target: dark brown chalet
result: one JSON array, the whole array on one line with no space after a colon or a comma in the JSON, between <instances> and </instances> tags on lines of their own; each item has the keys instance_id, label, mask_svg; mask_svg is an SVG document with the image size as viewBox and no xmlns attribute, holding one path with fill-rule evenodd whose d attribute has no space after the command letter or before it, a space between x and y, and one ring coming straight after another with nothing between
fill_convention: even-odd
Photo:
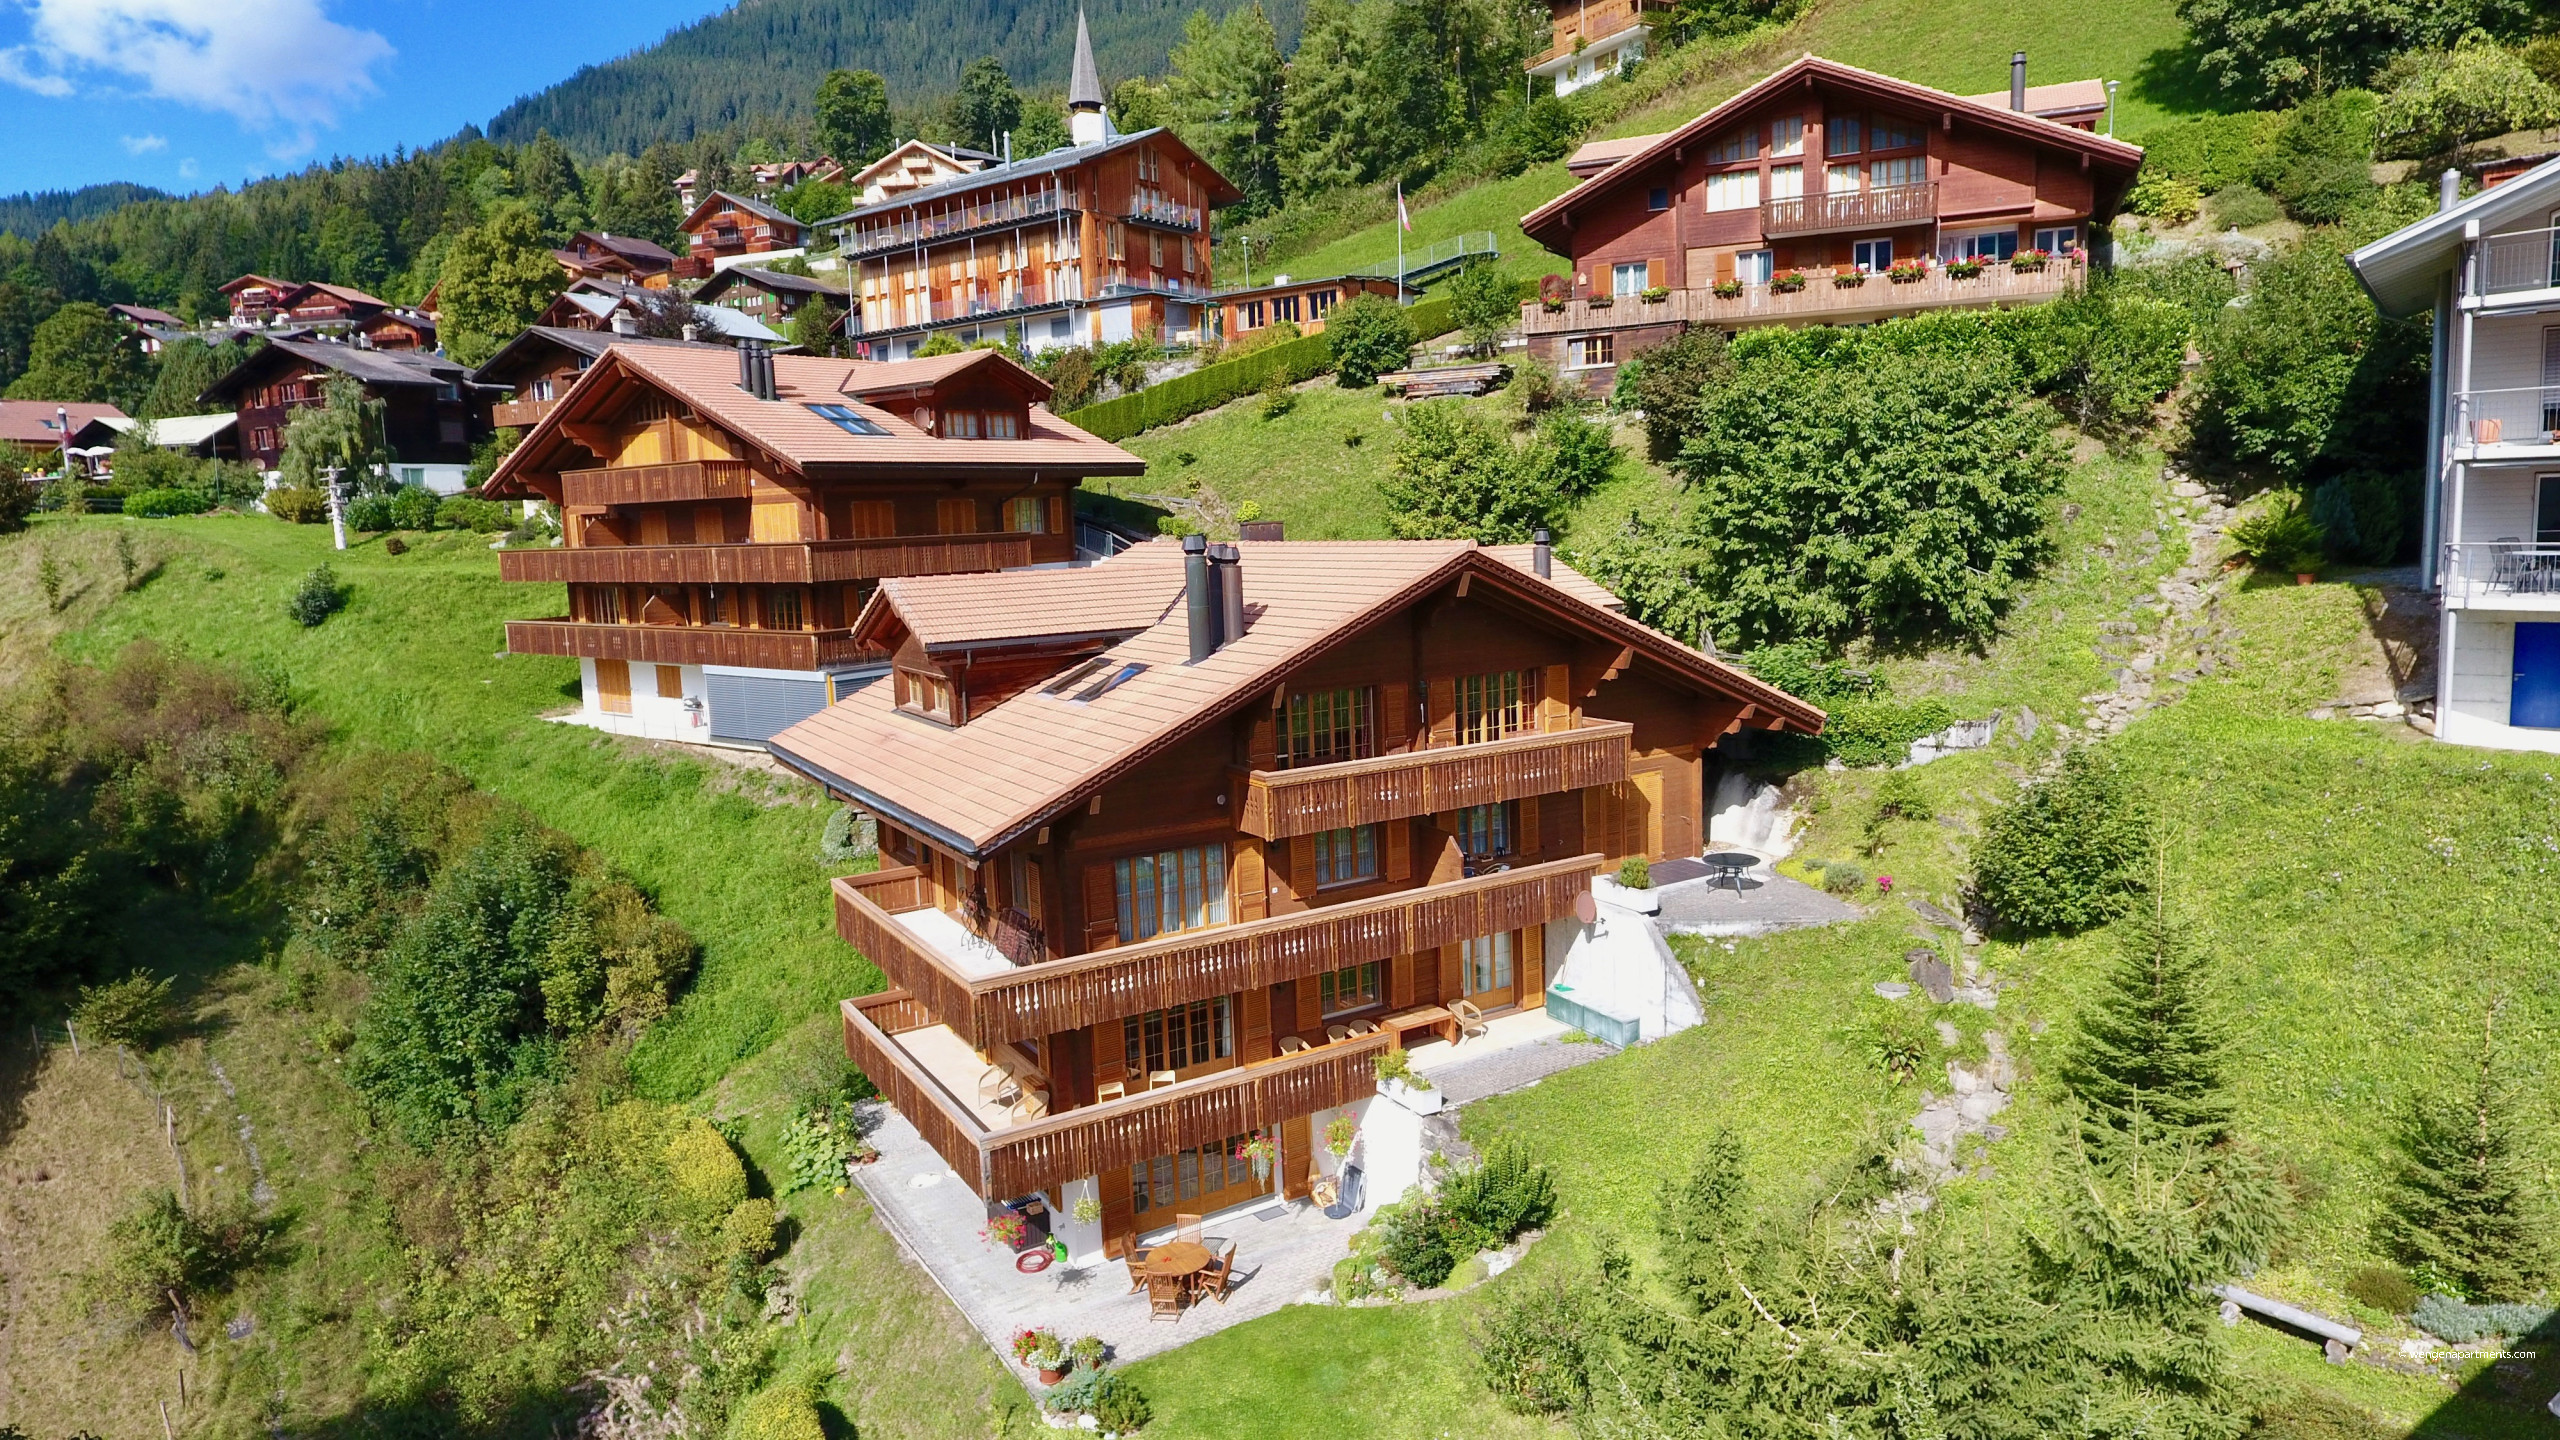
<instances>
[{"instance_id":1,"label":"dark brown chalet","mask_svg":"<svg viewBox=\"0 0 2560 1440\"><path fill-rule=\"evenodd\" d=\"M319 282L307 282L291 289L279 302L279 309L286 320L296 325L357 325L388 310L388 302L356 289Z\"/></svg>"},{"instance_id":2,"label":"dark brown chalet","mask_svg":"<svg viewBox=\"0 0 2560 1440\"><path fill-rule=\"evenodd\" d=\"M596 278L617 280L653 288L667 288L677 257L669 250L643 238L582 231L574 235L567 246L551 252L570 280Z\"/></svg>"},{"instance_id":3,"label":"dark brown chalet","mask_svg":"<svg viewBox=\"0 0 2560 1440\"><path fill-rule=\"evenodd\" d=\"M700 286L692 297L697 304L722 306L752 316L770 328L783 331L802 306L814 300L823 300L840 312L848 309L848 296L843 287L810 277L740 263L725 269Z\"/></svg>"},{"instance_id":4,"label":"dark brown chalet","mask_svg":"<svg viewBox=\"0 0 2560 1440\"><path fill-rule=\"evenodd\" d=\"M1611 383L1617 363L1685 327L1864 322L1931 308L2037 303L2080 284L2093 228L2110 219L2141 162L2141 149L2087 130L2086 85L2025 88L2022 65L2010 96L1962 97L1807 55L1674 132L1592 144L1568 164L1581 183L1522 219L1527 235L1573 263L1522 308L1530 348L1594 389Z\"/></svg>"},{"instance_id":5,"label":"dark brown chalet","mask_svg":"<svg viewBox=\"0 0 2560 1440\"><path fill-rule=\"evenodd\" d=\"M882 655L851 631L865 598L886 577L1064 564L1074 557L1073 495L1082 476L1140 474L1142 461L1049 415L1047 382L992 351L883 364L679 343L617 341L606 346L489 480L488 497L537 497L560 507L565 546L502 554L504 579L566 584L566 614L507 625L509 651L579 658L588 724L671 739L757 742L868 676Z\"/></svg>"},{"instance_id":6,"label":"dark brown chalet","mask_svg":"<svg viewBox=\"0 0 2560 1440\"><path fill-rule=\"evenodd\" d=\"M839 934L885 972L890 989L842 1005L850 1055L974 1190L991 1201L1042 1195L1051 1214L1098 1197L1106 1253L1186 1212L1308 1192L1316 1116L1376 1094L1375 1060L1407 1037L1542 1004L1597 873L1627 858L1696 855L1703 837L1704 753L1737 729L1817 731L1822 712L1627 618L1606 592L1531 545L1488 549L1469 542L1247 542L1205 553L1194 540L1150 542L1083 569L886 581L855 632L890 653L895 676L773 738L772 753L878 817L883 868L834 883ZM1277 1140L1276 1164L1260 1177L1240 1161L1248 1140Z\"/></svg>"},{"instance_id":7,"label":"dark brown chalet","mask_svg":"<svg viewBox=\"0 0 2560 1440\"><path fill-rule=\"evenodd\" d=\"M262 325L282 312L284 297L301 287L294 282L253 274L244 274L220 288L230 304L230 317L235 324L247 326Z\"/></svg>"},{"instance_id":8,"label":"dark brown chalet","mask_svg":"<svg viewBox=\"0 0 2560 1440\"><path fill-rule=\"evenodd\" d=\"M763 201L715 190L692 209L680 226L687 239L688 255L675 263L673 274L679 279L698 279L709 276L720 258L798 250L805 246L805 228L798 219Z\"/></svg>"},{"instance_id":9,"label":"dark brown chalet","mask_svg":"<svg viewBox=\"0 0 2560 1440\"><path fill-rule=\"evenodd\" d=\"M434 468L436 474L415 476L422 484L470 464L472 447L491 433L490 410L500 393L477 385L467 367L425 351L377 350L366 346L313 339L272 340L205 391L200 400L236 411L242 455L262 468L273 469L282 454L284 429L296 409L325 405L325 383L335 375L358 380L368 398L383 401L385 435L397 468Z\"/></svg>"},{"instance_id":10,"label":"dark brown chalet","mask_svg":"<svg viewBox=\"0 0 2560 1440\"><path fill-rule=\"evenodd\" d=\"M511 394L494 408L493 421L499 427L529 427L539 423L595 362L614 344L695 345L727 355L730 347L703 342L648 338L605 329L536 325L523 330L474 372L484 384L504 386Z\"/></svg>"}]
</instances>

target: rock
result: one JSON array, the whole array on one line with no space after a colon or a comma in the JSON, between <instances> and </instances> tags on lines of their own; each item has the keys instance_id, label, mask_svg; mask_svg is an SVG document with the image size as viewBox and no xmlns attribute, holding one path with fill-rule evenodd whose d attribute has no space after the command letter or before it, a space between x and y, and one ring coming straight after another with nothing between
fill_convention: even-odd
<instances>
[{"instance_id":1,"label":"rock","mask_svg":"<svg viewBox=\"0 0 2560 1440\"><path fill-rule=\"evenodd\" d=\"M1961 1033L1951 1021L1939 1020L1933 1024L1944 1048L1954 1048L1961 1044Z\"/></svg>"},{"instance_id":2,"label":"rock","mask_svg":"<svg viewBox=\"0 0 2560 1440\"><path fill-rule=\"evenodd\" d=\"M1999 1091L1983 1088L1964 1098L1958 1106L1959 1119L1970 1125L1981 1126L2007 1107L2010 1098Z\"/></svg>"},{"instance_id":3,"label":"rock","mask_svg":"<svg viewBox=\"0 0 2560 1440\"><path fill-rule=\"evenodd\" d=\"M2372 713L2378 717L2389 718L2399 717L2405 713L2405 707L2399 702L2395 700L2379 703L2373 707Z\"/></svg>"},{"instance_id":4,"label":"rock","mask_svg":"<svg viewBox=\"0 0 2560 1440\"><path fill-rule=\"evenodd\" d=\"M1932 951L1915 949L1905 954L1911 981L1927 994L1933 1003L1948 1004L1953 998L1953 976L1950 967Z\"/></svg>"},{"instance_id":5,"label":"rock","mask_svg":"<svg viewBox=\"0 0 2560 1440\"><path fill-rule=\"evenodd\" d=\"M1960 920L1926 900L1914 897L1906 902L1914 914L1930 925L1944 929L1955 929L1960 927Z\"/></svg>"},{"instance_id":6,"label":"rock","mask_svg":"<svg viewBox=\"0 0 2560 1440\"><path fill-rule=\"evenodd\" d=\"M2335 712L2333 707L2323 706L2312 709L2308 714L2308 718L2315 721L2325 721L2334 718Z\"/></svg>"},{"instance_id":7,"label":"rock","mask_svg":"<svg viewBox=\"0 0 2560 1440\"><path fill-rule=\"evenodd\" d=\"M2037 730L2039 722L2034 712L2029 708L2021 707L2018 720L2018 731L2022 739L2032 739Z\"/></svg>"},{"instance_id":8,"label":"rock","mask_svg":"<svg viewBox=\"0 0 2560 1440\"><path fill-rule=\"evenodd\" d=\"M1873 992L1881 998L1898 1001L1906 998L1911 994L1912 988L1909 984L1893 981L1874 982Z\"/></svg>"},{"instance_id":9,"label":"rock","mask_svg":"<svg viewBox=\"0 0 2560 1440\"><path fill-rule=\"evenodd\" d=\"M2191 480L2181 480L2171 486L2171 494L2184 499L2202 498L2206 492L2203 486Z\"/></svg>"},{"instance_id":10,"label":"rock","mask_svg":"<svg viewBox=\"0 0 2560 1440\"><path fill-rule=\"evenodd\" d=\"M1955 989L1952 994L1953 999L1974 1005L1987 1011L1997 1009L1997 991L1986 987L1968 986Z\"/></svg>"}]
</instances>

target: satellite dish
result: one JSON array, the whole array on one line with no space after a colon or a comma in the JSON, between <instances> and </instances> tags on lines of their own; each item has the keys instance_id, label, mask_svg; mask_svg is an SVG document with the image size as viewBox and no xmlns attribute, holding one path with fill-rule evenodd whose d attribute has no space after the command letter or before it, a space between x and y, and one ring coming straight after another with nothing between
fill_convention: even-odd
<instances>
[{"instance_id":1,"label":"satellite dish","mask_svg":"<svg viewBox=\"0 0 2560 1440\"><path fill-rule=\"evenodd\" d=\"M1586 890L1575 897L1573 912L1577 922L1587 926L1596 923L1599 917L1596 900L1590 891Z\"/></svg>"}]
</instances>

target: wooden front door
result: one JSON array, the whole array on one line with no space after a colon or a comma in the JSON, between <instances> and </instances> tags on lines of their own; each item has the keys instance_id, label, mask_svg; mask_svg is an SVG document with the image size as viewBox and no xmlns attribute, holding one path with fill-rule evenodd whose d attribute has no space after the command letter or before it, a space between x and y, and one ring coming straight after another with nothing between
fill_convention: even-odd
<instances>
[{"instance_id":1,"label":"wooden front door","mask_svg":"<svg viewBox=\"0 0 2560 1440\"><path fill-rule=\"evenodd\" d=\"M595 663L599 708L607 713L631 714L633 709L629 662L619 659L597 659Z\"/></svg>"},{"instance_id":2,"label":"wooden front door","mask_svg":"<svg viewBox=\"0 0 2560 1440\"><path fill-rule=\"evenodd\" d=\"M1464 942L1461 947L1461 969L1464 997L1480 1008L1488 1010L1512 1004L1515 998L1518 976L1517 933L1506 931Z\"/></svg>"},{"instance_id":3,"label":"wooden front door","mask_svg":"<svg viewBox=\"0 0 2560 1440\"><path fill-rule=\"evenodd\" d=\"M1186 1149L1131 1166L1131 1200L1137 1232L1142 1234L1173 1225L1176 1213L1204 1215L1270 1195L1273 1184L1271 1177L1256 1179L1250 1159L1240 1153L1254 1134L1238 1134L1216 1143Z\"/></svg>"}]
</instances>

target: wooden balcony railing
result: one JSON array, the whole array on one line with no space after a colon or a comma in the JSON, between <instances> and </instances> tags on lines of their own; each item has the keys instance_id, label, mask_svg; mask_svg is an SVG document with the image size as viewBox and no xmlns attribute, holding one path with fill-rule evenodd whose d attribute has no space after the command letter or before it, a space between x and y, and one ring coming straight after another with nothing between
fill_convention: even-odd
<instances>
[{"instance_id":1,"label":"wooden balcony railing","mask_svg":"<svg viewBox=\"0 0 2560 1440\"><path fill-rule=\"evenodd\" d=\"M886 658L853 640L851 629L803 631L761 630L706 626L611 625L563 619L507 621L507 652L673 664L708 664L753 668L809 670Z\"/></svg>"},{"instance_id":2,"label":"wooden balcony railing","mask_svg":"<svg viewBox=\"0 0 2560 1440\"><path fill-rule=\"evenodd\" d=\"M1832 193L1767 200L1762 204L1762 231L1771 238L1849 230L1869 230L1927 224L1937 219L1937 184L1933 180L1914 184L1890 186L1845 193Z\"/></svg>"},{"instance_id":3,"label":"wooden balcony railing","mask_svg":"<svg viewBox=\"0 0 2560 1440\"><path fill-rule=\"evenodd\" d=\"M1669 14L1675 8L1671 0L1606 0L1602 3L1585 5L1554 17L1551 45L1524 63L1532 69L1574 52L1577 40L1588 46L1640 24L1649 24Z\"/></svg>"},{"instance_id":4,"label":"wooden balcony railing","mask_svg":"<svg viewBox=\"0 0 2560 1440\"><path fill-rule=\"evenodd\" d=\"M1392 1037L1383 1031L990 1131L894 1040L896 1032L932 1023L912 995L893 991L841 1002L847 1055L948 1163L985 1199L1015 1196L1345 1104L1375 1092L1375 1057L1391 1046Z\"/></svg>"},{"instance_id":5,"label":"wooden balcony railing","mask_svg":"<svg viewBox=\"0 0 2560 1440\"><path fill-rule=\"evenodd\" d=\"M1577 298L1552 311L1535 298L1522 305L1522 331L1530 337L1677 324L1724 326L1797 321L1839 322L1903 314L1930 308L2033 303L2067 294L2082 282L2083 265L2057 258L2038 270L2022 271L1994 262L1973 278L1957 278L1935 263L1917 280L1897 283L1885 274L1866 275L1862 283L1841 287L1825 269L1808 269L1805 288L1791 292L1772 291L1767 285L1748 285L1739 296L1718 296L1709 288L1673 289L1662 300L1649 301L1637 296L1607 298L1603 304Z\"/></svg>"},{"instance_id":6,"label":"wooden balcony railing","mask_svg":"<svg viewBox=\"0 0 2560 1440\"><path fill-rule=\"evenodd\" d=\"M751 467L741 461L692 461L664 464L566 471L561 473L564 505L585 506L750 498Z\"/></svg>"},{"instance_id":7,"label":"wooden balcony railing","mask_svg":"<svg viewBox=\"0 0 2560 1440\"><path fill-rule=\"evenodd\" d=\"M961 536L923 536L785 543L589 546L501 551L501 578L512 581L667 584L818 583L917 575L967 573L1024 567L1034 563L1034 534L1015 533Z\"/></svg>"},{"instance_id":8,"label":"wooden balcony railing","mask_svg":"<svg viewBox=\"0 0 2560 1440\"><path fill-rule=\"evenodd\" d=\"M493 424L502 427L530 427L538 424L558 403L558 399L515 398L496 404L493 410Z\"/></svg>"},{"instance_id":9,"label":"wooden balcony railing","mask_svg":"<svg viewBox=\"0 0 2560 1440\"><path fill-rule=\"evenodd\" d=\"M920 878L905 868L834 881L838 934L978 1049L1318 974L1324 971L1538 924L1569 913L1603 859L1586 855L1264 919L1182 933L989 975L973 976L897 922L890 907L923 908Z\"/></svg>"},{"instance_id":10,"label":"wooden balcony railing","mask_svg":"<svg viewBox=\"0 0 2560 1440\"><path fill-rule=\"evenodd\" d=\"M1632 726L1623 722L1597 722L1566 732L1515 736L1500 741L1245 775L1237 828L1261 839L1279 839L1625 780Z\"/></svg>"}]
</instances>

